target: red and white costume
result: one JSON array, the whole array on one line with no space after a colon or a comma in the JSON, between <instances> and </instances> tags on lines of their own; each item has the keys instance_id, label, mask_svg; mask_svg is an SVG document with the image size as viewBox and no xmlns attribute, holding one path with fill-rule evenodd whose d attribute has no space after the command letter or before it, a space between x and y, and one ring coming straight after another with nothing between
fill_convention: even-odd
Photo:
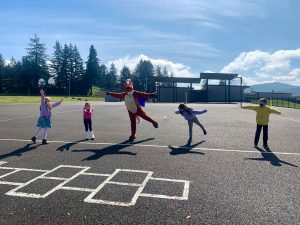
<instances>
[{"instance_id":1,"label":"red and white costume","mask_svg":"<svg viewBox=\"0 0 300 225\"><path fill-rule=\"evenodd\" d=\"M158 126L158 122L153 119L146 114L142 109L138 101L139 98L145 99L149 99L155 95L155 93L147 93L143 92L133 91L133 85L131 81L127 81L125 84L125 92L118 93L114 92L107 92L107 95L124 100L129 116L131 123L131 135L129 139L133 140L134 139L136 138L136 129L137 117L140 117L147 121L151 122L156 129Z\"/></svg>"}]
</instances>

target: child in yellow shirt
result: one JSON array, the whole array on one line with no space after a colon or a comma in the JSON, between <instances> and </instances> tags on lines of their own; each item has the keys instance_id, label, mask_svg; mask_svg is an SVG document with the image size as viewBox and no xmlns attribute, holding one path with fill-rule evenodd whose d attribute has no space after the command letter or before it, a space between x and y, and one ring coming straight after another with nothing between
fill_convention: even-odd
<instances>
[{"instance_id":1,"label":"child in yellow shirt","mask_svg":"<svg viewBox=\"0 0 300 225\"><path fill-rule=\"evenodd\" d=\"M260 135L262 129L263 127L263 144L264 148L269 148L268 145L268 130L269 116L271 113L280 114L281 114L281 112L271 108L267 106L267 99L265 98L261 98L259 101L259 106L245 106L241 108L246 109L248 109L256 111L256 119L257 125L254 142L254 147L257 147L259 141Z\"/></svg>"}]
</instances>

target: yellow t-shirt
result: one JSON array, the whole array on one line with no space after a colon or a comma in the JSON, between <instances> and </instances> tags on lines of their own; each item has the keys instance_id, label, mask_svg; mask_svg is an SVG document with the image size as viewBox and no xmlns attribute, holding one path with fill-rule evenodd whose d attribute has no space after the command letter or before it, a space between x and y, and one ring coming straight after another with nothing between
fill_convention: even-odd
<instances>
[{"instance_id":1,"label":"yellow t-shirt","mask_svg":"<svg viewBox=\"0 0 300 225\"><path fill-rule=\"evenodd\" d=\"M272 113L280 114L281 112L266 106L262 108L259 106L245 106L244 109L248 109L256 111L256 120L257 124L262 125L268 125L269 121L269 115Z\"/></svg>"}]
</instances>

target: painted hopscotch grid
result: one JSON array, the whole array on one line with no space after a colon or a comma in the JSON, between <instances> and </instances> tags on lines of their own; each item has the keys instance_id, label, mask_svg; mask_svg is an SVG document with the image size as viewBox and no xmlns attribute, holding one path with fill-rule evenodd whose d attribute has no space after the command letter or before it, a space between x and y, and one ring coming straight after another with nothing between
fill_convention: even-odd
<instances>
[{"instance_id":1,"label":"painted hopscotch grid","mask_svg":"<svg viewBox=\"0 0 300 225\"><path fill-rule=\"evenodd\" d=\"M90 169L90 167L81 166L65 165L60 165L56 167L51 170L45 170L22 168L3 167L2 165L7 162L0 161L0 170L7 170L7 172L0 176L0 184L18 186L4 194L11 196L23 197L32 198L46 198L51 194L58 190L67 190L85 192L90 193L84 200L86 203L103 204L118 206L131 206L135 205L139 197L145 197L166 199L175 200L188 200L189 193L189 189L190 181L182 180L159 178L152 177L153 173L152 171L135 170L123 169L116 169L112 174L90 173L86 171ZM133 196L130 202L111 201L95 198L96 195L101 192L104 187L110 184L119 185L123 186L132 187L137 187L137 190ZM184 185L183 190L181 196L173 196L158 194L143 193L145 187L150 180L159 181L164 181L177 183L181 183ZM68 186L67 184L79 176L98 176L107 178L103 182L99 184L97 188L94 189ZM27 192L23 192L21 189L26 187L30 185L39 180L54 180L61 181L58 185L53 188L42 194L39 194ZM26 171L41 172L42 174L24 183L4 181L3 178L4 178L21 171ZM144 174L145 176L143 182L139 183L133 183L112 181L114 177L121 172ZM51 177L51 173L54 173L64 168L78 170L67 178L52 176Z\"/></svg>"}]
</instances>

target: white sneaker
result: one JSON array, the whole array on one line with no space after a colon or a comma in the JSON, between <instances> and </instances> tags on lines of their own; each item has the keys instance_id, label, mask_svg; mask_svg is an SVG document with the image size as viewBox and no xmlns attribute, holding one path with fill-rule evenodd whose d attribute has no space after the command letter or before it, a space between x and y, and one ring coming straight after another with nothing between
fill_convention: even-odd
<instances>
[{"instance_id":1,"label":"white sneaker","mask_svg":"<svg viewBox=\"0 0 300 225\"><path fill-rule=\"evenodd\" d=\"M90 135L88 131L86 131L85 134L85 140L88 140Z\"/></svg>"},{"instance_id":2,"label":"white sneaker","mask_svg":"<svg viewBox=\"0 0 300 225\"><path fill-rule=\"evenodd\" d=\"M92 130L90 133L90 139L93 140L95 139L94 132Z\"/></svg>"}]
</instances>

